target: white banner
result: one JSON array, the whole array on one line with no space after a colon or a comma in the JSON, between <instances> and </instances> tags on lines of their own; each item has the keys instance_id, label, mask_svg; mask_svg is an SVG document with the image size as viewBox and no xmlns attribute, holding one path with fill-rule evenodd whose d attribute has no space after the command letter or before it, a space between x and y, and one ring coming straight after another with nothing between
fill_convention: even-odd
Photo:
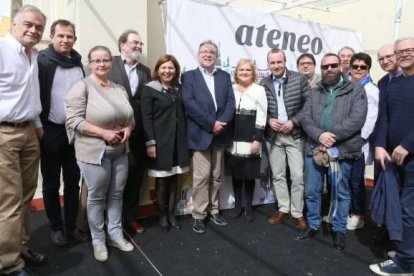
<instances>
[{"instance_id":1,"label":"white banner","mask_svg":"<svg viewBox=\"0 0 414 276\"><path fill-rule=\"evenodd\" d=\"M296 70L296 58L303 53L312 53L315 57L318 65L324 53L336 52L345 45L353 47L357 51L362 50L360 34L349 30L302 21L288 17L267 14L245 9L215 4L206 1L184 0L169 0L167 8L167 32L166 39L167 53L174 55L179 61L183 72L198 67L197 51L200 43L209 39L213 40L219 47L219 51L216 66L233 75L235 66L240 58L249 58L255 61L260 78L265 78L268 74L266 55L271 48L280 48L285 50L288 69ZM256 181L254 204L261 204L274 202L270 172L266 157L262 162L262 177ZM181 178L178 199L178 213L183 214L189 213L192 209L191 190L192 182L190 174ZM231 177L225 177L220 190L220 205L222 209L231 208L234 203L232 192Z\"/></svg>"},{"instance_id":2,"label":"white banner","mask_svg":"<svg viewBox=\"0 0 414 276\"><path fill-rule=\"evenodd\" d=\"M209 39L213 40L219 47L219 55L217 66L232 74L235 66L240 58L249 58L255 61L261 79L268 74L266 58L267 52L272 48L280 48L285 50L287 61L287 69L296 70L296 58L303 53L310 53L314 55L318 65L322 56L329 52L337 53L344 45L353 47L357 52L362 50L361 37L360 33L338 27L334 27L277 15L268 14L246 9L216 4L206 1L184 0L172 0L167 2L167 36L166 41L167 53L172 54L177 58L184 72L198 66L197 51L200 43Z\"/></svg>"}]
</instances>

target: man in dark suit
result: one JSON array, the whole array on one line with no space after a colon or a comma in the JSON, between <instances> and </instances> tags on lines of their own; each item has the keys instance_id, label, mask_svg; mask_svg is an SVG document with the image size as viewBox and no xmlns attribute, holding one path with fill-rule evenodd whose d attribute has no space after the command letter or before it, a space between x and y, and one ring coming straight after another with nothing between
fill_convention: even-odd
<instances>
[{"instance_id":1,"label":"man in dark suit","mask_svg":"<svg viewBox=\"0 0 414 276\"><path fill-rule=\"evenodd\" d=\"M150 69L139 62L142 51L143 44L140 36L138 32L134 30L127 30L120 35L118 42L118 47L120 52L120 56L114 56L112 60L112 71L109 77L110 80L125 87L127 93L132 107L134 111L136 126L132 132L129 140L130 152L128 156L129 168L127 182L124 191L123 214L124 223L137 233L144 233L144 228L136 222L137 209L139 201L139 190L144 179L146 156L146 150L144 138L144 134L142 125L140 105L140 95L142 86L149 81L151 77Z\"/></svg>"},{"instance_id":2,"label":"man in dark suit","mask_svg":"<svg viewBox=\"0 0 414 276\"><path fill-rule=\"evenodd\" d=\"M187 114L188 141L189 149L193 151L192 161L193 169L193 208L192 215L194 219L193 231L200 234L205 233L205 219L209 214L209 219L218 226L226 226L227 222L219 213L219 200L218 195L222 174L221 170L224 158L224 147L232 142L232 132L226 128L233 116L235 109L235 101L230 76L225 72L214 67L217 59L218 47L211 41L205 41L200 44L198 52L200 67L182 74L182 90L183 100Z\"/></svg>"}]
</instances>

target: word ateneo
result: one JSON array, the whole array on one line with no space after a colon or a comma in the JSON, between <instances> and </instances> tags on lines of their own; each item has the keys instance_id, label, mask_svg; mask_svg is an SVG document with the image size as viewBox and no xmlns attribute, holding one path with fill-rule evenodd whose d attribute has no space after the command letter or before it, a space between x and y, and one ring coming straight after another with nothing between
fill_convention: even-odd
<instances>
[{"instance_id":1,"label":"word ateneo","mask_svg":"<svg viewBox=\"0 0 414 276\"><path fill-rule=\"evenodd\" d=\"M268 30L265 25L255 28L254 26L242 25L237 28L235 35L236 43L240 45L252 46L254 44L258 47L263 47L265 42L269 48L275 48L293 51L291 52L298 51L301 53L308 53L309 51L316 55L320 54L323 47L321 38L317 37L312 38L308 35L304 35L298 36L296 33L287 31L283 32L277 29Z\"/></svg>"}]
</instances>

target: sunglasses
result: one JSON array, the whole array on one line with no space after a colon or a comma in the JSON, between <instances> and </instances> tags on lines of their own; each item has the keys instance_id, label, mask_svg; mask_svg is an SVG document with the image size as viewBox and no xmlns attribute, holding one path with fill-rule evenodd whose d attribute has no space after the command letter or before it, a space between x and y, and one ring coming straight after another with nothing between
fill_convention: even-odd
<instances>
[{"instance_id":1,"label":"sunglasses","mask_svg":"<svg viewBox=\"0 0 414 276\"><path fill-rule=\"evenodd\" d=\"M368 68L368 66L366 65L351 65L351 68L355 70L359 69L363 70L367 70Z\"/></svg>"},{"instance_id":2,"label":"sunglasses","mask_svg":"<svg viewBox=\"0 0 414 276\"><path fill-rule=\"evenodd\" d=\"M335 69L339 67L339 63L331 63L333 64L328 64L322 65L320 66L322 70L328 70L330 66L332 69Z\"/></svg>"}]
</instances>

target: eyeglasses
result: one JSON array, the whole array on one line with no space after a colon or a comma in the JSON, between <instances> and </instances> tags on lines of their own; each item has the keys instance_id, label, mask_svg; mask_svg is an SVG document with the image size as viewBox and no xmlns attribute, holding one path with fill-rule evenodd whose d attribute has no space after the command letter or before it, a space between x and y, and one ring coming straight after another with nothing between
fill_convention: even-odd
<instances>
[{"instance_id":1,"label":"eyeglasses","mask_svg":"<svg viewBox=\"0 0 414 276\"><path fill-rule=\"evenodd\" d=\"M405 48L407 49L396 50L394 53L399 56L405 54L410 55L414 53L414 48Z\"/></svg>"},{"instance_id":2,"label":"eyeglasses","mask_svg":"<svg viewBox=\"0 0 414 276\"><path fill-rule=\"evenodd\" d=\"M144 45L144 43L139 41L133 40L134 41L130 41L129 43L135 46L138 46L143 47Z\"/></svg>"},{"instance_id":3,"label":"eyeglasses","mask_svg":"<svg viewBox=\"0 0 414 276\"><path fill-rule=\"evenodd\" d=\"M386 55L382 57L378 58L378 62L381 63L385 61L385 60L389 60L394 56L396 55L394 54L390 54L392 55Z\"/></svg>"},{"instance_id":4,"label":"eyeglasses","mask_svg":"<svg viewBox=\"0 0 414 276\"><path fill-rule=\"evenodd\" d=\"M363 70L367 70L368 68L368 66L366 65L353 65L355 64L351 65L351 68L355 70L359 69Z\"/></svg>"},{"instance_id":5,"label":"eyeglasses","mask_svg":"<svg viewBox=\"0 0 414 276\"><path fill-rule=\"evenodd\" d=\"M106 64L112 63L110 62L113 60L109 59L93 59L95 60L90 60L89 64L90 63L91 63L95 65L100 65L101 63Z\"/></svg>"},{"instance_id":6,"label":"eyeglasses","mask_svg":"<svg viewBox=\"0 0 414 276\"><path fill-rule=\"evenodd\" d=\"M339 67L339 63L331 63L333 64L328 64L322 65L320 66L322 70L328 70L329 68L329 67L333 69L335 69Z\"/></svg>"},{"instance_id":7,"label":"eyeglasses","mask_svg":"<svg viewBox=\"0 0 414 276\"><path fill-rule=\"evenodd\" d=\"M313 66L316 65L312 62L299 62L299 66Z\"/></svg>"},{"instance_id":8,"label":"eyeglasses","mask_svg":"<svg viewBox=\"0 0 414 276\"><path fill-rule=\"evenodd\" d=\"M199 51L199 54L207 54L216 55L216 51L212 50L202 50L204 51Z\"/></svg>"}]
</instances>

